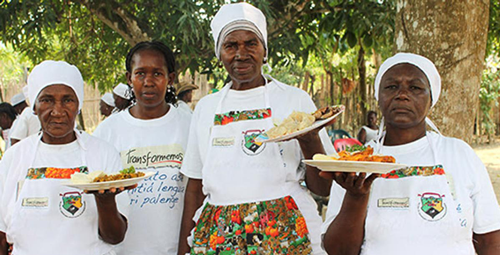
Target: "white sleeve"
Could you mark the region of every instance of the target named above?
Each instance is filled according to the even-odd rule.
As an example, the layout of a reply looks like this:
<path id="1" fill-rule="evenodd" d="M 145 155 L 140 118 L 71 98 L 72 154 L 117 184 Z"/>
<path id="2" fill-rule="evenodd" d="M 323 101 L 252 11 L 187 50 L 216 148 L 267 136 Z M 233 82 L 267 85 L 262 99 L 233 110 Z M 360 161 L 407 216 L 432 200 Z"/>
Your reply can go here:
<path id="1" fill-rule="evenodd" d="M 30 112 L 29 113 L 26 123 L 27 121 L 28 130 L 27 135 L 29 136 L 33 134 L 38 133 L 41 129 L 41 125 L 38 116 Z"/>
<path id="2" fill-rule="evenodd" d="M 6 233 L 8 226 L 8 220 L 6 217 L 9 212 L 13 207 L 11 204 L 13 196 L 15 196 L 16 191 L 14 187 L 17 187 L 17 180 L 14 180 L 13 173 L 21 172 L 18 171 L 10 172 L 12 169 L 18 167 L 13 163 L 15 162 L 19 163 L 13 155 L 18 155 L 19 152 L 18 147 L 7 151 L 6 151 L 3 157 L 0 161 L 0 231 Z"/>
<path id="3" fill-rule="evenodd" d="M 123 169 L 122 163 L 118 152 L 113 148 L 109 145 L 108 150 L 109 150 L 108 155 L 106 158 L 107 161 L 106 164 L 108 167 L 106 172 L 113 173 L 119 172 L 119 171 Z M 130 209 L 130 198 L 127 191 L 125 191 L 115 196 L 118 211 L 127 218 L 128 218 L 129 213 Z"/>
<path id="4" fill-rule="evenodd" d="M 96 128 L 93 132 L 92 135 L 101 139 L 105 141 L 109 141 L 106 136 L 105 133 L 105 128 L 103 126 L 106 124 L 102 124 L 105 122 L 101 122 Z"/>
<path id="5" fill-rule="evenodd" d="M 12 127 L 11 132 L 9 135 L 10 139 L 22 140 L 28 136 L 29 126 L 28 127 L 28 122 L 25 118 L 25 116 L 26 115 L 22 114 L 16 119 L 16 124 Z"/>
<path id="6" fill-rule="evenodd" d="M 470 149 L 469 163 L 473 166 L 472 177 L 474 182 L 471 197 L 473 201 L 474 221 L 473 228 L 473 232 L 479 234 L 483 234 L 495 231 L 500 229 L 500 208 L 489 176 L 486 168 L 477 155 Z"/>
<path id="7" fill-rule="evenodd" d="M 6 233 L 7 229 L 4 216 L 5 212 L 4 212 L 8 207 L 7 202 L 4 196 L 5 194 L 4 187 L 5 189 L 5 181 L 9 167 L 5 164 L 9 160 L 4 157 L 4 159 L 0 161 L 0 231 Z"/>
<path id="8" fill-rule="evenodd" d="M 202 173 L 203 163 L 201 159 L 200 146 L 197 130 L 198 126 L 200 122 L 200 115 L 201 107 L 196 107 L 191 119 L 190 128 L 188 139 L 187 147 L 185 155 L 180 172 L 186 176 L 193 179 L 202 179 Z"/>
<path id="9" fill-rule="evenodd" d="M 324 235 L 330 225 L 336 217 L 340 211 L 346 191 L 334 181 L 333 181 L 330 193 L 327 211 L 326 213 L 325 220 L 322 227 L 322 235 Z"/>

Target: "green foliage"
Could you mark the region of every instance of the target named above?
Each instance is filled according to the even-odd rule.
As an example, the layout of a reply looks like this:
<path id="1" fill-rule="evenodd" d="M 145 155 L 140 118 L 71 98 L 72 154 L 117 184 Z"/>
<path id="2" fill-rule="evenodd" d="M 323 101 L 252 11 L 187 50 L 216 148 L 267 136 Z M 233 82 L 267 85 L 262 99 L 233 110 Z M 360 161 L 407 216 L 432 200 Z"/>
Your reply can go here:
<path id="1" fill-rule="evenodd" d="M 10 83 L 16 83 L 23 82 L 22 80 L 24 75 L 24 71 L 23 66 L 30 66 L 29 61 L 25 57 L 18 53 L 14 51 L 11 47 L 7 47 L 1 44 L 0 45 L 0 83 L 3 87 Z"/>
<path id="2" fill-rule="evenodd" d="M 212 18 L 225 1 L 176 0 L 168 1 L 152 0 L 136 1 L 114 0 L 54 0 L 28 1 L 12 0 L 0 5 L 0 40 L 13 46 L 17 51 L 22 52 L 35 64 L 47 59 L 65 60 L 79 67 L 87 83 L 96 83 L 102 91 L 124 81 L 124 58 L 130 46 L 144 39 L 162 40 L 173 49 L 178 63 L 178 71 L 199 71 L 212 75 L 213 80 L 225 80 L 217 66 L 218 62 L 214 57 L 213 46 L 209 25 Z M 369 49 L 391 44 L 394 24 L 392 17 L 394 8 L 392 1 L 314 0 L 278 0 L 272 1 L 252 0 L 248 2 L 260 8 L 268 19 L 269 61 L 278 73 L 289 67 L 297 71 L 296 62 L 306 66 L 311 56 L 318 55 L 325 70 L 332 70 L 333 66 L 330 60 L 334 54 L 345 54 L 351 48 L 360 44 Z M 295 79 L 286 82 L 294 83 Z"/>
<path id="3" fill-rule="evenodd" d="M 487 52 L 486 57 L 493 55 L 500 56 L 500 1 L 496 0 L 490 0 L 490 16 L 488 33 L 487 48 Z"/>
<path id="4" fill-rule="evenodd" d="M 83 6 L 78 3 L 46 0 L 41 2 L 27 1 L 13 1 L 0 7 L 0 36 L 1 40 L 13 46 L 16 51 L 22 52 L 35 64 L 47 59 L 64 60 L 77 66 L 82 73 L 87 83 L 97 83 L 102 89 L 113 86 L 124 79 L 123 66 L 123 57 L 128 47 L 122 37 L 103 23 Z"/>
<path id="5" fill-rule="evenodd" d="M 480 109 L 482 113 L 482 118 L 481 120 L 484 128 L 487 134 L 493 134 L 495 127 L 495 123 L 491 116 L 491 111 L 494 106 L 498 106 L 498 99 L 500 96 L 500 71 L 494 72 L 489 71 L 491 70 L 484 70 L 479 94 L 480 104 Z"/>

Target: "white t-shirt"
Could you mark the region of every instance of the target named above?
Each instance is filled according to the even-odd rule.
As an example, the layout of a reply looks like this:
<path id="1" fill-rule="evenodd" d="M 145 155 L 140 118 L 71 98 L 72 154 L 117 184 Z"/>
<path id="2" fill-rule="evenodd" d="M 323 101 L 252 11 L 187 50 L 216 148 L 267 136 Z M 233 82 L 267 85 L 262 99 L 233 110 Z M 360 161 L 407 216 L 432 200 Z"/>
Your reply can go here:
<path id="1" fill-rule="evenodd" d="M 182 173 L 191 178 L 198 179 L 202 179 L 202 173 L 203 163 L 206 157 L 207 151 L 209 145 L 210 131 L 213 125 L 215 113 L 217 105 L 220 100 L 221 93 L 215 93 L 206 96 L 199 101 L 193 114 L 187 153 L 182 169 Z M 269 95 L 272 112 L 273 120 L 276 123 L 280 122 L 286 118 L 294 111 L 298 111 L 311 113 L 315 111 L 316 107 L 307 93 L 297 88 L 283 84 L 281 89 L 275 82 L 269 83 Z M 264 94 L 265 88 L 261 86 L 257 88 L 243 91 L 231 90 L 227 93 L 222 106 L 221 112 L 256 109 L 261 109 L 266 108 Z M 287 175 L 287 181 L 297 181 L 303 178 L 305 171 L 305 166 L 301 163 L 302 153 L 298 141 L 294 139 L 290 141 L 279 143 L 281 149 Z M 333 154 L 335 150 L 325 130 L 323 128 L 320 132 L 320 137 L 327 154 Z"/>
<path id="2" fill-rule="evenodd" d="M 485 167 L 469 145 L 460 140 L 441 136 L 433 132 L 427 132 L 427 136 L 408 144 L 397 146 L 382 146 L 381 154 L 394 156 L 397 162 L 411 166 L 425 166 L 442 165 L 453 199 L 444 205 L 445 209 L 434 219 L 427 217 L 421 210 L 421 201 L 419 197 L 406 199 L 404 204 L 401 199 L 402 194 L 413 190 L 422 197 L 427 192 L 437 188 L 430 186 L 414 186 L 415 182 L 423 180 L 427 176 L 417 176 L 394 179 L 379 178 L 374 181 L 369 204 L 379 205 L 368 209 L 368 216 L 373 209 L 373 215 L 382 214 L 390 215 L 391 221 L 375 220 L 365 223 L 365 233 L 374 232 L 373 226 L 376 226 L 376 235 L 370 235 L 372 239 L 370 249 L 366 249 L 366 241 L 362 248 L 361 254 L 387 254 L 422 254 L 426 253 L 439 254 L 466 254 L 471 255 L 475 254 L 473 246 L 472 233 L 483 234 L 500 229 L 500 209 Z M 323 228 L 324 234 L 340 210 L 344 196 L 345 190 L 334 182 L 332 188 L 325 222 Z M 456 217 L 456 224 L 439 224 L 447 217 Z M 446 234 L 438 233 L 438 231 L 446 232 Z M 429 142 L 433 144 L 432 149 Z"/>
<path id="3" fill-rule="evenodd" d="M 192 114 L 192 111 L 189 105 L 185 102 L 181 100 L 178 100 L 177 103 L 177 108 L 185 111 L 189 113 L 190 114 Z"/>
<path id="4" fill-rule="evenodd" d="M 118 154 L 114 148 L 105 142 L 81 132 L 77 141 L 62 145 L 49 145 L 39 141 L 39 135 L 34 135 L 23 140 L 7 151 L 4 158 L 0 163 L 0 210 L 1 214 L 0 231 L 6 233 L 8 242 L 14 243 L 14 254 L 19 255 L 47 255 L 56 253 L 65 254 L 93 255 L 98 254 L 114 254 L 113 245 L 105 243 L 98 235 L 98 217 L 94 194 L 85 194 L 80 190 L 68 187 L 62 184 L 69 181 L 70 169 L 84 172 L 99 170 L 109 172 L 117 172 L 122 168 Z M 124 199 L 128 201 L 128 197 L 125 193 L 116 196 L 117 201 Z M 127 207 L 119 207 L 120 213 L 126 216 L 128 212 Z M 57 173 L 67 173 L 66 176 Z M 119 204 L 127 203 L 124 201 Z"/>
<path id="5" fill-rule="evenodd" d="M 187 180 L 179 171 L 182 164 L 187 143 L 190 120 L 190 115 L 172 106 L 167 114 L 160 118 L 149 120 L 142 120 L 133 117 L 128 110 L 112 115 L 101 123 L 93 134 L 109 142 L 116 147 L 120 154 L 124 168 L 132 165 L 139 170 L 157 172 L 153 176 L 140 183 L 136 189 L 128 192 L 131 199 L 131 205 L 129 217 L 129 226 L 124 242 L 117 247 L 118 254 L 136 255 L 149 254 L 176 254 L 177 250 L 184 200 L 184 193 Z"/>
<path id="6" fill-rule="evenodd" d="M 37 116 L 33 112 L 32 108 L 28 105 L 16 119 L 12 125 L 10 135 L 10 139 L 21 140 L 31 135 L 39 132 L 41 128 L 40 122 Z"/>
<path id="7" fill-rule="evenodd" d="M 371 141 L 376 139 L 377 137 L 378 130 L 376 130 L 372 129 L 367 126 L 363 126 L 362 129 L 364 129 L 366 134 L 365 144 L 367 144 Z"/>

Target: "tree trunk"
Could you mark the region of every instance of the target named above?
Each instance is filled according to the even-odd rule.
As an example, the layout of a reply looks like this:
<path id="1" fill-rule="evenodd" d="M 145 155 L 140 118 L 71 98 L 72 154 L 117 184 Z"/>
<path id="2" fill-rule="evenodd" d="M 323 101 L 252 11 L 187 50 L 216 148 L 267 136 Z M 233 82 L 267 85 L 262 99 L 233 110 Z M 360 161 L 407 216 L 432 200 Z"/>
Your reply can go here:
<path id="1" fill-rule="evenodd" d="M 368 110 L 367 109 L 368 106 L 367 95 L 366 72 L 365 56 L 365 52 L 361 43 L 359 44 L 358 59 L 357 59 L 359 78 L 359 88 L 361 99 L 360 109 L 361 111 L 361 115 L 359 119 L 364 120 Z"/>
<path id="2" fill-rule="evenodd" d="M 489 0 L 473 0 L 467 1 L 445 0 L 398 0 L 397 5 L 395 47 L 397 52 L 412 52 L 425 56 L 435 63 L 442 79 L 442 87 L 440 100 L 434 108 L 430 117 L 436 124 L 444 135 L 460 138 L 468 142 L 472 141 L 474 118 L 478 109 L 478 97 L 482 71 L 484 67 L 484 62 L 489 16 Z"/>
<path id="3" fill-rule="evenodd" d="M 89 11 L 100 19 L 104 23 L 119 34 L 132 46 L 142 41 L 148 41 L 152 39 L 148 34 L 147 24 L 144 24 L 131 13 L 127 11 L 118 3 L 114 1 L 98 2 L 96 3 L 89 0 L 77 0 L 81 3 L 86 6 Z"/>

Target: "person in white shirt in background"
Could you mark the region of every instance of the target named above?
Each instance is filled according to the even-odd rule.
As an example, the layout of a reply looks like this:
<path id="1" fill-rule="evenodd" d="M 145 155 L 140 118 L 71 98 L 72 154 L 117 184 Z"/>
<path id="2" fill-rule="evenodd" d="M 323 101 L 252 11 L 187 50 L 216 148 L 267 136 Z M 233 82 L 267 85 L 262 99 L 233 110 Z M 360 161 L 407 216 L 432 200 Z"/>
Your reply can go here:
<path id="1" fill-rule="evenodd" d="M 27 103 L 26 98 L 29 92 L 28 86 L 23 86 L 23 94 L 25 99 L 19 104 L 16 104 L 18 110 L 22 108 L 22 112 L 18 116 L 13 124 L 11 128 L 9 138 L 10 136 L 11 146 L 12 146 L 21 140 L 33 134 L 40 132 L 41 127 L 40 122 L 38 118 L 34 113 L 33 109 L 30 107 L 26 107 Z"/>
<path id="2" fill-rule="evenodd" d="M 125 167 L 133 166 L 137 169 L 144 171 L 151 171 L 155 173 L 152 177 L 146 179 L 135 189 L 128 192 L 131 199 L 130 203 L 129 228 L 124 241 L 117 249 L 118 254 L 131 255 L 171 255 L 177 252 L 182 212 L 184 204 L 184 194 L 186 186 L 186 178 L 179 172 L 182 165 L 187 144 L 191 114 L 173 106 L 176 100 L 173 82 L 176 76 L 175 69 L 175 59 L 171 50 L 164 44 L 160 42 L 140 42 L 129 51 L 126 60 L 127 80 L 133 87 L 132 97 L 136 102 L 132 107 L 112 115 L 101 123 L 92 134 L 109 142 L 120 152 L 122 162 Z"/>
<path id="3" fill-rule="evenodd" d="M 263 73 L 262 67 L 267 65 L 267 27 L 265 15 L 257 8 L 247 3 L 225 4 L 217 13 L 211 23 L 212 33 L 215 43 L 215 54 L 222 63 L 232 80 L 219 92 L 205 96 L 200 100 L 195 109 L 190 129 L 188 148 L 181 172 L 189 178 L 187 188 L 178 254 L 316 254 L 325 254 L 320 244 L 321 223 L 316 204 L 307 189 L 319 195 L 328 196 L 332 180 L 320 179 L 318 169 L 303 165 L 301 159 L 310 158 L 317 153 L 329 154 L 335 151 L 325 129 L 316 129 L 292 140 L 280 143 L 264 143 L 254 140 L 258 135 L 274 127 L 273 119 L 284 120 L 294 111 L 310 113 L 317 109 L 306 91 L 282 83 Z M 306 180 L 307 190 L 300 185 L 301 180 Z"/>
<path id="4" fill-rule="evenodd" d="M 193 90 L 195 90 L 199 88 L 199 87 L 191 83 L 187 82 L 180 82 L 176 87 L 177 99 L 178 99 L 177 103 L 177 107 L 180 109 L 187 111 L 188 113 L 192 113 L 192 110 L 189 104 L 192 102 L 193 92 Z"/>
<path id="5" fill-rule="evenodd" d="M 102 116 L 106 117 L 110 116 L 115 108 L 115 105 L 113 95 L 112 93 L 107 92 L 101 98 L 100 103 L 100 107 L 99 109 Z"/>
<path id="6" fill-rule="evenodd" d="M 75 119 L 82 107 L 84 99 L 83 79 L 78 68 L 65 62 L 47 60 L 35 66 L 28 77 L 29 97 L 32 104 L 31 108 L 41 120 L 42 132 L 28 137 L 9 149 L 0 163 L 0 255 L 7 255 L 9 243 L 13 245 L 12 255 L 50 255 L 54 254 L 93 255 L 113 255 L 114 245 L 122 241 L 127 230 L 126 207 L 117 208 L 117 200 L 124 199 L 128 201 L 126 194 L 117 195 L 125 188 L 102 190 L 90 194 L 64 185 L 73 173 L 86 173 L 94 171 L 116 172 L 123 169 L 117 152 L 110 144 L 75 129 Z"/>
<path id="7" fill-rule="evenodd" d="M 378 126 L 377 123 L 377 113 L 374 111 L 369 111 L 367 114 L 367 124 L 362 127 L 358 133 L 357 139 L 363 144 L 365 144 L 374 139 L 377 137 Z"/>
<path id="8" fill-rule="evenodd" d="M 398 53 L 384 62 L 379 69 L 375 81 L 375 96 L 383 116 L 377 138 L 368 144 L 373 148 L 375 153 L 393 156 L 398 163 L 405 164 L 408 168 L 393 171 L 384 175 L 361 173 L 321 172 L 322 177 L 334 179 L 323 230 L 324 235 L 323 244 L 329 254 L 393 255 L 400 254 L 411 255 L 430 254 L 453 255 L 500 255 L 500 209 L 487 170 L 470 146 L 461 140 L 443 136 L 427 116 L 431 108 L 437 103 L 441 90 L 441 80 L 437 69 L 429 59 L 412 53 Z M 426 131 L 427 124 L 436 132 Z"/>
<path id="9" fill-rule="evenodd" d="M 18 115 L 28 106 L 26 102 L 24 93 L 22 92 L 12 96 L 11 100 L 11 104 L 15 109 Z"/>
<path id="10" fill-rule="evenodd" d="M 13 123 L 17 117 L 17 113 L 15 109 L 11 104 L 4 102 L 5 103 L 0 103 L 0 127 L 2 132 L 1 135 L 5 143 L 5 146 L 4 151 L 5 151 L 10 147 L 10 143 L 9 132 Z"/>
<path id="11" fill-rule="evenodd" d="M 113 92 L 113 96 L 114 100 L 115 108 L 112 112 L 117 112 L 122 111 L 126 109 L 132 105 L 132 95 L 131 88 L 128 84 L 119 83 L 118 85 L 114 87 Z"/>

